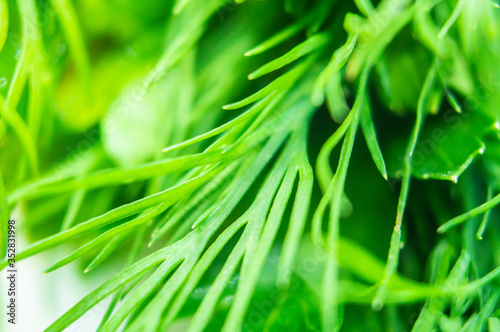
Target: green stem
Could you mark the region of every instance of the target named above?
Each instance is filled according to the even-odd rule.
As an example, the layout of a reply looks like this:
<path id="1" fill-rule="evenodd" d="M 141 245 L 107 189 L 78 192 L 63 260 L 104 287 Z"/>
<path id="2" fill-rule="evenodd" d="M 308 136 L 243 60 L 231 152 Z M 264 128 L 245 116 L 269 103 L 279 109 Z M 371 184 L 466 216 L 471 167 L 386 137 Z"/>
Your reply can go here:
<path id="1" fill-rule="evenodd" d="M 384 277 L 381 281 L 375 297 L 372 303 L 372 307 L 376 310 L 380 310 L 383 306 L 385 298 L 387 295 L 387 288 L 390 280 L 395 273 L 398 265 L 399 255 L 401 248 L 401 228 L 410 186 L 411 176 L 411 166 L 413 153 L 417 143 L 418 137 L 421 131 L 423 125 L 425 112 L 425 103 L 430 92 L 436 73 L 436 67 L 434 63 L 428 73 L 418 101 L 417 110 L 417 115 L 414 127 L 406 151 L 403 168 L 402 183 L 398 201 L 396 221 L 394 229 L 391 238 L 388 257 L 384 275 Z"/>
<path id="2" fill-rule="evenodd" d="M 500 194 L 499 194 L 490 200 L 475 208 L 468 212 L 454 218 L 445 223 L 439 227 L 437 231 L 441 234 L 446 232 L 450 229 L 457 225 L 458 225 L 475 216 L 486 212 L 490 210 L 497 205 L 500 204 Z"/>

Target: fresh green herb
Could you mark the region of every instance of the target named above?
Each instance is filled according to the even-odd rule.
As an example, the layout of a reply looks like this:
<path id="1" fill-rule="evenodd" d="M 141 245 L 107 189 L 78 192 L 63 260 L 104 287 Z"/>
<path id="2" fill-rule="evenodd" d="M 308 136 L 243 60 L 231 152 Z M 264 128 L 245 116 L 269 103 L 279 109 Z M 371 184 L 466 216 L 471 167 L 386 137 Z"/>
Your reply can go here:
<path id="1" fill-rule="evenodd" d="M 248 1 L 203 0 L 94 2 L 62 0 L 0 0 L 0 252 L 8 252 L 8 220 L 15 219 L 32 244 L 18 253 L 15 260 L 22 260 L 63 244 L 70 250 L 44 271 L 48 273 L 71 263 L 79 265 L 84 273 L 99 273 L 111 265 L 123 267 L 49 326 L 46 331 L 63 331 L 104 299 L 111 298 L 97 331 L 389 331 L 500 331 L 500 226 L 498 219 L 500 164 L 500 8 L 491 0 L 365 0 L 343 1 L 320 0 Z M 5 257 L 0 263 L 3 270 L 9 263 Z"/>

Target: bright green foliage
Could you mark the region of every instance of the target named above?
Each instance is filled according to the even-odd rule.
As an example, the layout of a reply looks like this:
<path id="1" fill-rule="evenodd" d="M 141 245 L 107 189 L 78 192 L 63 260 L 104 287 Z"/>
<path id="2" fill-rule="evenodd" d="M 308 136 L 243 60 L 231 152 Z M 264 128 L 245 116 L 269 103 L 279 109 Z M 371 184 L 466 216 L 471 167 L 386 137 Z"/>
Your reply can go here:
<path id="1" fill-rule="evenodd" d="M 497 2 L 488 0 L 325 0 L 241 1 L 209 0 L 145 1 L 0 0 L 0 251 L 6 253 L 8 219 L 16 218 L 34 243 L 16 256 L 18 261 L 66 243 L 70 251 L 47 268 L 47 273 L 70 263 L 78 263 L 86 274 L 120 263 L 123 269 L 82 299 L 45 330 L 61 332 L 106 298 L 112 298 L 98 331 L 304 331 L 500 331 L 500 227 L 496 205 L 500 204 L 500 10 Z"/>

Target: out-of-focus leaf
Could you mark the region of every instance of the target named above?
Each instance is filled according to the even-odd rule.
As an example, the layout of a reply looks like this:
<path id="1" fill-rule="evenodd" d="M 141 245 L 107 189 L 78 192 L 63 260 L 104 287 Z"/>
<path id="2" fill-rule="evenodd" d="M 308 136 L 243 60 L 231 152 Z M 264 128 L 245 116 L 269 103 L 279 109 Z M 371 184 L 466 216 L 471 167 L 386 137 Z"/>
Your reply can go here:
<path id="1" fill-rule="evenodd" d="M 0 0 L 0 50 L 2 49 L 5 42 L 7 38 L 8 27 L 9 21 L 8 8 L 7 1 L 5 0 Z"/>
<path id="2" fill-rule="evenodd" d="M 118 103 L 121 113 L 137 106 L 140 100 L 140 96 L 145 92 L 145 78 L 141 79 L 133 90 L 126 94 L 122 93 L 131 83 L 146 75 L 147 71 L 151 66 L 158 51 L 152 48 L 162 37 L 157 30 L 153 30 L 143 35 L 140 40 L 117 51 L 110 52 L 101 58 L 94 66 L 91 74 L 93 83 L 88 94 L 83 88 L 78 76 L 73 72 L 69 72 L 63 76 L 61 84 L 58 88 L 56 101 L 58 106 L 57 112 L 64 125 L 75 131 L 85 130 L 99 122 L 105 115 L 112 102 Z M 122 99 L 116 100 L 117 97 Z"/>
<path id="3" fill-rule="evenodd" d="M 325 86 L 326 104 L 331 115 L 332 119 L 338 123 L 342 123 L 347 116 L 350 110 L 345 97 L 344 93 L 342 89 L 340 72 L 335 72 L 329 79 Z"/>
<path id="4" fill-rule="evenodd" d="M 296 277 L 291 281 L 291 287 L 281 298 L 278 304 L 268 317 L 264 331 L 285 331 L 289 332 L 316 331 L 320 330 L 319 311 L 318 304 L 315 299 L 314 295 L 300 278 Z"/>
<path id="5" fill-rule="evenodd" d="M 119 165 L 130 165 L 151 160 L 155 154 L 156 151 L 160 151 L 162 143 L 165 141 L 165 132 L 170 132 L 168 115 L 169 107 L 160 107 L 159 105 L 175 104 L 164 91 L 169 91 L 172 87 L 167 84 L 160 84 L 147 94 L 144 90 L 144 97 L 131 102 L 130 104 L 123 103 L 123 100 L 133 99 L 134 91 L 142 88 L 139 84 L 135 84 L 125 91 L 115 102 L 101 124 L 103 139 L 103 144 L 106 151 Z"/>
<path id="6" fill-rule="evenodd" d="M 458 181 L 459 176 L 463 173 L 476 157 L 484 153 L 486 149 L 484 140 L 487 133 L 496 131 L 494 120 L 486 115 L 469 111 L 458 115 L 452 110 L 447 110 L 440 116 L 429 120 L 422 132 L 413 155 L 412 166 L 412 176 L 423 179 L 434 179 L 449 180 L 454 182 Z M 389 173 L 393 176 L 399 177 L 402 170 L 406 137 L 401 137 L 398 139 L 394 139 L 388 150 L 386 159 Z"/>
<path id="7" fill-rule="evenodd" d="M 492 317 L 488 319 L 488 323 L 489 331 L 492 332 L 500 332 L 500 318 Z"/>

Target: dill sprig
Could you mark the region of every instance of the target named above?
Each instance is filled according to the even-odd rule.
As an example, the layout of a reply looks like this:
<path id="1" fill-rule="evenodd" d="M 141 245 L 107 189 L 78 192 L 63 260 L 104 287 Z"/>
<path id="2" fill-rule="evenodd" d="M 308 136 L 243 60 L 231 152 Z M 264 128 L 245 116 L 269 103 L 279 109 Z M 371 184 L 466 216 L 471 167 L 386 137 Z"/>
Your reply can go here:
<path id="1" fill-rule="evenodd" d="M 98 331 L 174 331 L 183 318 L 189 317 L 189 331 L 367 330 L 374 331 L 393 329 L 464 331 L 499 330 L 498 281 L 500 274 L 500 230 L 495 223 L 500 168 L 499 93 L 497 89 L 500 11 L 488 0 L 473 1 L 395 0 L 316 1 L 288 0 L 278 2 L 178 0 L 160 5 L 155 2 L 86 3 L 67 1 L 0 0 L 0 146 L 6 157 L 0 157 L 0 250 L 7 252 L 7 221 L 23 209 L 25 228 L 34 243 L 18 252 L 15 260 L 22 260 L 66 243 L 71 250 L 45 270 L 49 273 L 80 259 L 85 273 L 95 273 L 112 261 L 122 263 L 122 270 L 91 292 L 48 327 L 45 331 L 63 331 L 107 297 L 113 297 L 99 324 Z M 262 318 L 255 322 L 255 307 L 264 303 Z M 3 270 L 9 265 L 6 257 L 0 264 Z M 71 146 L 80 148 L 76 153 L 67 153 Z"/>

